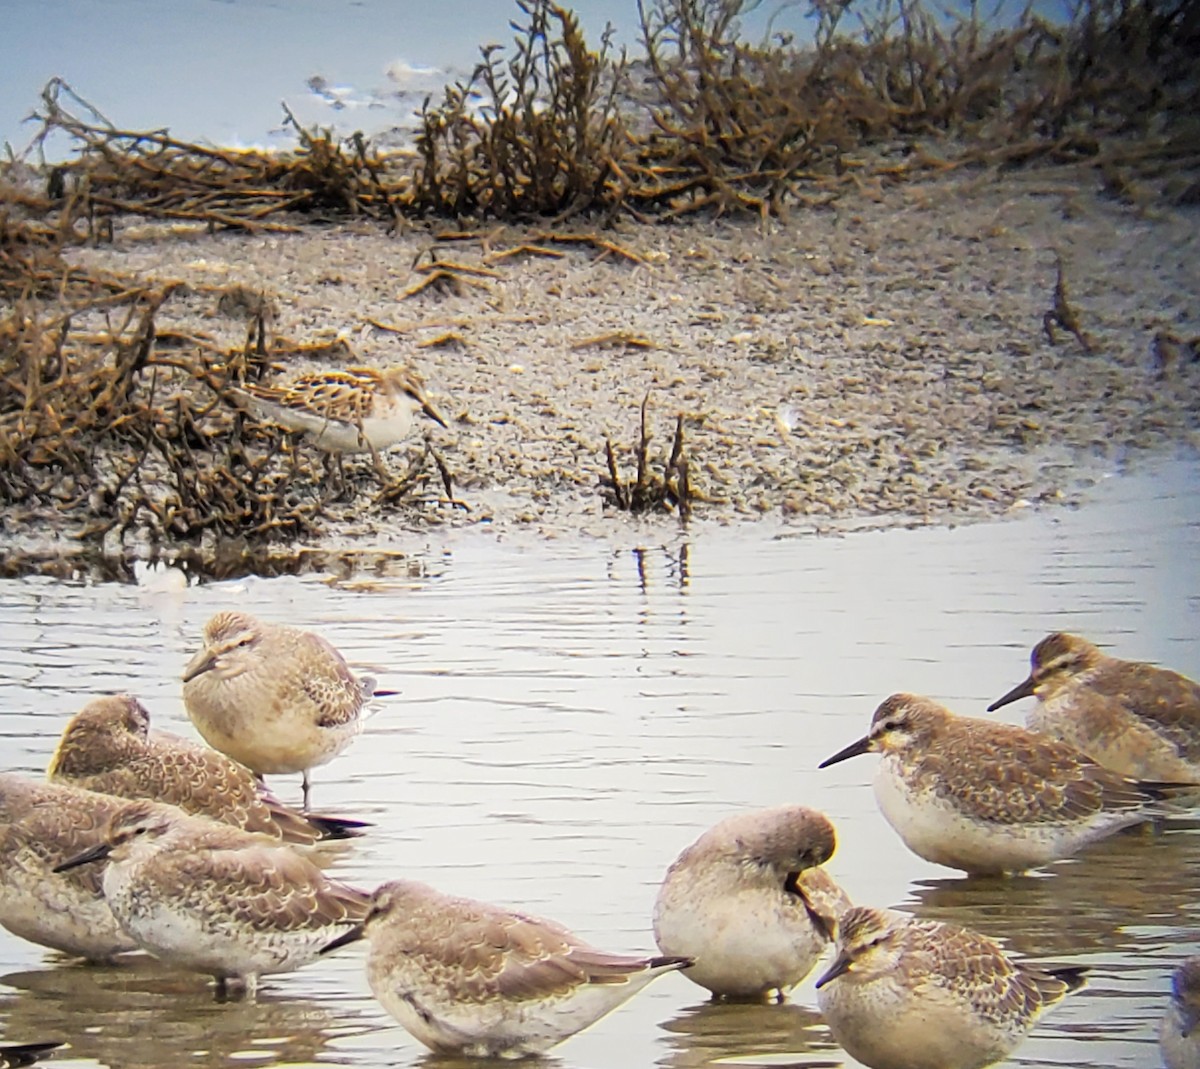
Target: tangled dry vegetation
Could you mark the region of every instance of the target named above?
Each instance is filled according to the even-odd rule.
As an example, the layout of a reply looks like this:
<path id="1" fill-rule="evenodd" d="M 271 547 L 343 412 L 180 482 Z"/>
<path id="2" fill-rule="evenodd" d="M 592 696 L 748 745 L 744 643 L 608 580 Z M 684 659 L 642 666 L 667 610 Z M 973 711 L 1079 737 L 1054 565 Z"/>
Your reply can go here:
<path id="1" fill-rule="evenodd" d="M 750 45 L 738 38 L 738 17 L 758 0 L 656 0 L 639 4 L 645 59 L 634 64 L 613 53 L 607 35 L 593 51 L 570 10 L 548 0 L 521 0 L 512 55 L 488 47 L 471 78 L 424 107 L 414 157 L 384 154 L 356 135 L 342 142 L 327 132 L 297 130 L 300 146 L 290 155 L 216 149 L 177 141 L 162 131 L 122 131 L 56 80 L 43 91 L 42 136 L 65 133 L 76 148 L 70 161 L 45 171 L 43 190 L 18 181 L 14 162 L 0 169 L 0 499 L 8 521 L 49 512 L 85 518 L 75 535 L 97 546 L 116 544 L 132 528 L 152 542 L 292 539 L 319 527 L 328 501 L 309 454 L 291 449 L 282 433 L 243 419 L 228 398 L 236 384 L 311 348 L 272 335 L 260 309 L 242 347 L 231 349 L 164 325 L 173 288 L 84 271 L 63 259 L 65 246 L 111 238 L 111 219 L 126 214 L 246 231 L 293 230 L 314 219 L 359 217 L 394 226 L 430 216 L 469 225 L 488 219 L 562 221 L 585 213 L 599 223 L 625 212 L 643 221 L 705 211 L 779 214 L 882 182 L 965 165 L 1014 165 L 1038 158 L 1092 163 L 1115 195 L 1138 198 L 1151 189 L 1176 201 L 1200 200 L 1200 81 L 1194 59 L 1200 46 L 1200 10 L 1194 0 L 1083 0 L 1068 26 L 1054 26 L 1028 13 L 1013 27 L 988 26 L 977 14 L 950 22 L 912 0 L 811 0 L 817 28 L 814 46 Z M 639 476 L 625 484 L 609 444 L 605 500 L 627 510 L 674 506 L 686 518 L 690 503 L 681 428 L 661 479 L 647 476 L 644 421 Z M 422 286 L 482 285 L 442 262 L 432 265 Z M 540 245 L 513 250 L 554 255 Z M 547 242 L 572 239 L 550 229 Z"/>
<path id="2" fill-rule="evenodd" d="M 162 325 L 163 313 L 177 286 L 140 286 L 120 277 L 89 273 L 67 265 L 53 243 L 33 225 L 15 225 L 0 214 L 0 302 L 12 310 L 0 321 L 0 500 L 8 529 L 55 526 L 55 518 L 67 517 L 72 538 L 104 555 L 121 557 L 129 531 L 148 546 L 192 546 L 198 560 L 212 559 L 217 546 L 227 558 L 259 543 L 293 539 L 320 529 L 328 510 L 347 489 L 328 478 L 311 450 L 295 449 L 285 431 L 244 418 L 231 391 L 298 358 L 354 364 L 355 358 L 344 340 L 303 344 L 271 335 L 266 306 L 252 308 L 245 344 L 223 349 L 210 338 Z M 419 467 L 398 483 L 384 486 L 376 501 L 390 503 L 402 494 L 412 506 L 431 475 Z M 256 296 L 230 290 L 212 297 L 254 302 Z M 439 471 L 449 494 L 448 475 Z"/>
<path id="3" fill-rule="evenodd" d="M 684 444 L 684 419 L 682 415 L 677 416 L 670 454 L 662 461 L 662 475 L 657 474 L 650 450 L 653 437 L 649 429 L 647 411 L 651 399 L 647 394 L 640 407 L 639 438 L 632 450 L 635 461 L 635 475 L 632 483 L 622 479 L 618 465 L 616 451 L 610 439 L 605 439 L 605 454 L 608 476 L 601 480 L 602 494 L 608 504 L 632 513 L 677 509 L 680 519 L 685 522 L 689 519 L 693 498 L 689 476 L 689 466 Z"/>
<path id="4" fill-rule="evenodd" d="M 1028 12 L 1012 27 L 991 26 L 977 11 L 952 19 L 913 0 L 810 0 L 816 28 L 813 46 L 751 45 L 739 39 L 739 17 L 762 0 L 639 0 L 644 61 L 613 55 L 608 34 L 592 51 L 572 11 L 549 0 L 519 0 L 512 55 L 489 45 L 468 81 L 447 87 L 440 103 L 425 102 L 414 158 L 377 151 L 358 134 L 340 142 L 327 131 L 297 130 L 299 148 L 289 155 L 207 148 L 174 140 L 163 131 L 130 131 L 117 128 L 56 80 L 43 91 L 42 137 L 62 131 L 77 148 L 74 159 L 51 173 L 47 198 L 25 197 L 25 207 L 55 214 L 64 233 L 83 221 L 91 237 L 116 212 L 204 222 L 215 228 L 290 229 L 301 219 L 362 216 L 392 222 L 421 217 L 511 220 L 630 213 L 640 218 L 674 216 L 704 210 L 779 213 L 861 184 L 968 165 L 1010 165 L 1037 159 L 1093 163 L 1118 195 L 1137 198 L 1162 185 L 1172 200 L 1200 199 L 1200 74 L 1200 11 L 1195 0 L 1080 0 L 1068 25 L 1053 25 Z"/>

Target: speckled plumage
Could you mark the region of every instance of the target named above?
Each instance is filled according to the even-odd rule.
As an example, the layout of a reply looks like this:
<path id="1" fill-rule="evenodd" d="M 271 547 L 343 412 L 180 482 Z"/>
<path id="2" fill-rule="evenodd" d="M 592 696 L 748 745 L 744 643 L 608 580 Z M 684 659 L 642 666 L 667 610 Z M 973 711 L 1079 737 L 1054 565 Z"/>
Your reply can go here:
<path id="1" fill-rule="evenodd" d="M 305 374 L 283 387 L 249 382 L 237 393 L 243 404 L 255 414 L 294 431 L 305 432 L 318 448 L 337 453 L 361 453 L 385 450 L 409 435 L 415 413 L 421 412 L 444 427 L 446 422 L 424 395 L 420 378 L 411 369 L 400 367 L 382 371 L 365 367 L 352 367 L 342 371 L 332 370 Z"/>
<path id="2" fill-rule="evenodd" d="M 689 956 L 696 962 L 682 974 L 721 997 L 750 999 L 783 993 L 806 977 L 836 932 L 837 918 L 852 903 L 821 866 L 833 855 L 837 843 L 833 825 L 823 814 L 803 806 L 789 805 L 736 814 L 711 827 L 670 866 L 658 895 L 654 913 L 655 938 L 663 954 Z"/>
<path id="3" fill-rule="evenodd" d="M 877 801 L 886 819 L 916 854 L 930 861 L 972 873 L 1020 872 L 1070 856 L 1087 844 L 1163 813 L 1162 798 L 1170 792 L 1129 779 L 1097 764 L 1076 748 L 1018 726 L 958 716 L 931 700 L 910 694 L 893 694 L 875 712 L 869 734 L 823 762 L 821 768 L 869 751 L 883 755 L 874 782 Z"/>
<path id="4" fill-rule="evenodd" d="M 1054 633 L 1041 640 L 1032 650 L 1030 676 L 988 707 L 990 712 L 1023 697 L 1036 696 L 1038 701 L 1027 717 L 1027 725 L 1078 747 L 1099 763 L 1122 774 L 1139 779 L 1200 783 L 1200 685 L 1176 672 L 1144 663 L 1120 660 L 1106 655 L 1090 642 L 1074 634 Z"/>
<path id="5" fill-rule="evenodd" d="M 304 814 L 283 804 L 244 766 L 221 753 L 166 732 L 151 730 L 149 713 L 137 699 L 125 693 L 93 699 L 66 725 L 46 774 L 52 780 L 129 799 L 151 799 L 177 805 L 186 812 L 207 817 L 296 845 L 311 845 L 325 839 L 346 837 L 357 822 Z"/>
<path id="6" fill-rule="evenodd" d="M 837 942 L 837 959 L 817 982 L 819 1006 L 835 1038 L 851 1056 L 872 1069 L 979 1069 L 1005 1058 L 1029 1032 L 1039 1015 L 1081 984 L 1082 968 L 1047 969 L 1012 962 L 996 942 L 974 932 L 941 922 L 917 920 L 896 912 L 856 906 L 842 915 Z"/>
<path id="7" fill-rule="evenodd" d="M 93 869 L 57 874 L 52 869 L 65 857 L 92 847 L 101 841 L 110 818 L 128 804 L 123 800 L 64 785 L 33 780 L 15 773 L 0 773 L 0 924 L 14 934 L 38 944 L 93 961 L 109 961 L 117 954 L 136 949 L 136 943 L 121 929 L 104 898 L 99 872 Z"/>
<path id="8" fill-rule="evenodd" d="M 451 897 L 416 881 L 394 881 L 375 890 L 369 915 L 360 929 L 332 942 L 330 950 L 362 934 L 369 938 L 368 981 L 377 999 L 416 1038 L 436 1052 L 484 1056 L 516 1057 L 544 1052 L 615 1009 L 657 976 L 691 963 L 686 957 L 646 958 L 614 954 L 593 948 L 556 923 L 468 899 Z"/>
<path id="9" fill-rule="evenodd" d="M 316 959 L 322 947 L 367 915 L 368 894 L 329 878 L 309 860 L 287 847 L 242 830 L 143 801 L 129 803 L 110 821 L 101 846 L 64 860 L 60 868 L 70 870 L 107 859 L 103 872 L 103 893 L 117 920 L 139 946 L 173 966 L 214 976 L 221 983 L 235 979 L 253 993 L 259 975 L 292 971 Z"/>
<path id="10" fill-rule="evenodd" d="M 309 769 L 329 761 L 343 750 L 362 729 L 364 705 L 374 692 L 375 682 L 369 677 L 356 678 L 336 649 L 320 636 L 297 628 L 265 623 L 244 612 L 219 612 L 204 627 L 204 646 L 192 657 L 183 674 L 185 707 L 195 727 L 210 745 L 259 774 L 303 772 L 307 807 Z"/>
<path id="11" fill-rule="evenodd" d="M 1200 1069 L 1200 955 L 1184 961 L 1173 973 L 1171 996 L 1159 1028 L 1159 1042 L 1166 1069 Z"/>

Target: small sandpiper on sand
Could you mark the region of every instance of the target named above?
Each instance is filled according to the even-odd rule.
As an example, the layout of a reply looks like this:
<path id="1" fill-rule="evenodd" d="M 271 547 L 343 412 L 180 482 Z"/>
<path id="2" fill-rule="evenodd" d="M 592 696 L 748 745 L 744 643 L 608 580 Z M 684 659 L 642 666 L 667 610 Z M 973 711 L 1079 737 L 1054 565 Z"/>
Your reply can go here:
<path id="1" fill-rule="evenodd" d="M 341 370 L 328 370 L 305 374 L 285 386 L 249 382 L 232 392 L 237 403 L 257 417 L 304 434 L 311 442 L 335 458 L 338 473 L 343 482 L 342 454 L 370 453 L 379 478 L 386 484 L 391 482 L 379 454 L 408 437 L 418 412 L 445 428 L 448 424 L 424 394 L 420 377 L 411 368 L 397 367 L 384 370 L 358 366 Z"/>

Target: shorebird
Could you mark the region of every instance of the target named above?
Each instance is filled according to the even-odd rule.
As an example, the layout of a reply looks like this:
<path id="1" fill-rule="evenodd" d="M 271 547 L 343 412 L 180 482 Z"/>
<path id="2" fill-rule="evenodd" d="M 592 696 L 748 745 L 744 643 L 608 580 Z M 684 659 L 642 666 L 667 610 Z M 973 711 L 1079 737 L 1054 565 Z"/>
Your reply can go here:
<path id="1" fill-rule="evenodd" d="M 51 780 L 129 799 L 150 799 L 174 804 L 190 814 L 204 816 L 295 845 L 309 846 L 321 840 L 342 839 L 357 835 L 362 822 L 302 813 L 281 803 L 248 768 L 214 749 L 194 743 L 166 732 L 151 730 L 149 713 L 137 699 L 125 693 L 93 699 L 67 723 L 46 773 Z"/>
<path id="2" fill-rule="evenodd" d="M 366 915 L 369 895 L 327 877 L 315 864 L 291 849 L 254 834 L 145 801 L 131 802 L 111 819 L 102 842 L 59 863 L 54 872 L 66 872 L 104 859 L 103 895 L 122 927 L 140 947 L 172 966 L 215 976 L 219 996 L 225 995 L 230 981 L 244 987 L 247 997 L 254 997 L 259 975 L 292 971 L 316 959 L 322 947 Z"/>
<path id="3" fill-rule="evenodd" d="M 122 930 L 104 898 L 99 872 L 85 870 L 64 876 L 54 875 L 54 867 L 63 857 L 95 846 L 101 839 L 109 819 L 130 804 L 120 799 L 68 786 L 29 779 L 16 773 L 0 773 L 0 925 L 21 938 L 89 961 L 106 962 L 122 953 L 137 949 L 136 943 Z"/>
<path id="4" fill-rule="evenodd" d="M 1159 1036 L 1160 1048 L 1166 1069 L 1200 1069 L 1200 955 L 1185 960 L 1173 974 L 1171 998 L 1160 1025 Z"/>
<path id="5" fill-rule="evenodd" d="M 637 957 L 610 953 L 592 947 L 556 923 L 469 899 L 450 897 L 422 883 L 404 880 L 387 883 L 375 890 L 367 919 L 324 947 L 326 952 L 365 936 L 371 941 L 367 967 L 368 982 L 377 999 L 412 1035 L 435 1052 L 484 1057 L 518 1057 L 542 1053 L 603 1017 L 661 974 L 692 964 L 688 957 Z"/>
<path id="6" fill-rule="evenodd" d="M 0 1069 L 22 1069 L 36 1063 L 42 1056 L 65 1046 L 62 1041 L 51 1041 L 20 1044 L 0 1044 Z"/>
<path id="7" fill-rule="evenodd" d="M 204 627 L 204 646 L 192 657 L 183 674 L 185 707 L 192 722 L 207 743 L 258 774 L 303 773 L 303 809 L 308 810 L 310 789 L 309 769 L 332 760 L 363 729 L 363 706 L 375 693 L 375 680 L 370 676 L 356 677 L 336 649 L 317 634 L 292 627 L 265 623 L 244 612 L 219 612 Z"/>
<path id="8" fill-rule="evenodd" d="M 316 446 L 330 453 L 379 453 L 408 437 L 418 411 L 445 428 L 446 421 L 423 393 L 421 379 L 410 369 L 401 367 L 381 371 L 366 367 L 351 367 L 341 371 L 334 370 L 309 373 L 284 386 L 247 383 L 235 392 L 240 402 L 254 414 L 293 431 L 304 432 Z"/>
<path id="9" fill-rule="evenodd" d="M 920 921 L 896 912 L 856 906 L 841 916 L 835 962 L 817 981 L 819 1006 L 837 1042 L 853 1057 L 872 1069 L 979 1069 L 1005 1058 L 1027 1035 L 1040 1014 L 1083 983 L 1084 967 L 1044 968 L 1012 962 L 995 941 L 960 927 L 933 921 Z"/>
<path id="10" fill-rule="evenodd" d="M 1106 655 L 1090 642 L 1076 635 L 1054 632 L 1032 648 L 1030 676 L 988 707 L 989 712 L 1030 695 L 1039 699 L 1027 718 L 1027 725 L 1078 747 L 1099 763 L 1131 778 L 1200 783 L 1200 685 L 1177 673 L 1145 663 L 1125 661 Z"/>
<path id="11" fill-rule="evenodd" d="M 974 874 L 1015 873 L 1051 863 L 1125 827 L 1151 820 L 1168 810 L 1160 803 L 1187 788 L 1131 780 L 1100 766 L 1074 747 L 1018 726 L 958 716 L 928 698 L 895 693 L 876 709 L 869 733 L 820 764 L 821 769 L 869 751 L 883 754 L 874 781 L 875 797 L 884 816 L 912 851 L 929 861 Z"/>
<path id="12" fill-rule="evenodd" d="M 774 993 L 779 997 L 806 977 L 836 933 L 837 918 L 852 902 L 821 866 L 833 855 L 837 841 L 833 825 L 823 814 L 803 806 L 791 805 L 740 813 L 717 823 L 681 854 L 669 868 L 660 890 L 654 912 L 654 933 L 663 954 L 690 957 L 696 962 L 681 974 L 720 997 L 760 1000 Z"/>

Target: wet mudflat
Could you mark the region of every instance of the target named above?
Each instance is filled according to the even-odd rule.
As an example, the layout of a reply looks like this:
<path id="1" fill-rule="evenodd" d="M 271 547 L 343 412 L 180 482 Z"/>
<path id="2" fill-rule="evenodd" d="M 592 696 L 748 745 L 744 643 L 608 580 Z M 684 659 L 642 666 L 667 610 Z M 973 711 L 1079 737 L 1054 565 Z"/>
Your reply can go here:
<path id="1" fill-rule="evenodd" d="M 896 689 L 926 693 L 971 716 L 1024 675 L 1029 647 L 1048 630 L 1073 630 L 1110 646 L 1119 656 L 1155 660 L 1195 676 L 1200 669 L 1200 471 L 1189 459 L 1096 486 L 1083 507 L 970 526 L 804 537 L 763 525 L 676 533 L 663 526 L 632 528 L 608 540 L 502 541 L 478 531 L 433 533 L 424 549 L 368 573 L 328 582 L 314 576 L 187 586 L 153 574 L 140 586 L 81 586 L 39 579 L 0 583 L 0 729 L 7 767 L 43 770 L 65 719 L 98 692 L 129 689 L 145 702 L 160 727 L 190 735 L 177 678 L 209 614 L 229 607 L 316 628 L 396 691 L 348 753 L 314 774 L 314 805 L 376 824 L 334 868 L 340 877 L 367 886 L 405 874 L 449 890 L 547 914 L 612 950 L 651 950 L 650 915 L 658 882 L 673 857 L 712 822 L 740 808 L 793 801 L 821 808 L 836 822 L 842 844 L 829 869 L 855 899 L 977 927 L 1026 955 L 1092 966 L 1091 984 L 1044 1019 L 1015 1064 L 1157 1065 L 1153 1038 L 1174 963 L 1200 946 L 1200 836 L 1184 821 L 1155 834 L 1129 833 L 1043 873 L 1008 881 L 965 880 L 911 856 L 878 814 L 869 786 L 875 757 L 818 773 L 816 763 L 862 733 L 877 702 Z M 0 931 L 0 1032 L 8 1041 L 61 1037 L 73 1046 L 54 1061 L 69 1066 L 422 1065 L 432 1061 L 370 998 L 358 950 L 266 983 L 257 1004 L 216 1005 L 204 979 L 146 964 L 110 970 L 66 965 Z M 553 1055 L 558 1066 L 832 1065 L 843 1060 L 817 1016 L 810 978 L 784 1007 L 711 1006 L 685 978 L 670 976 Z M 283 797 L 299 802 L 299 777 L 272 781 Z M 1023 704 L 998 715 L 1024 717 Z"/>

